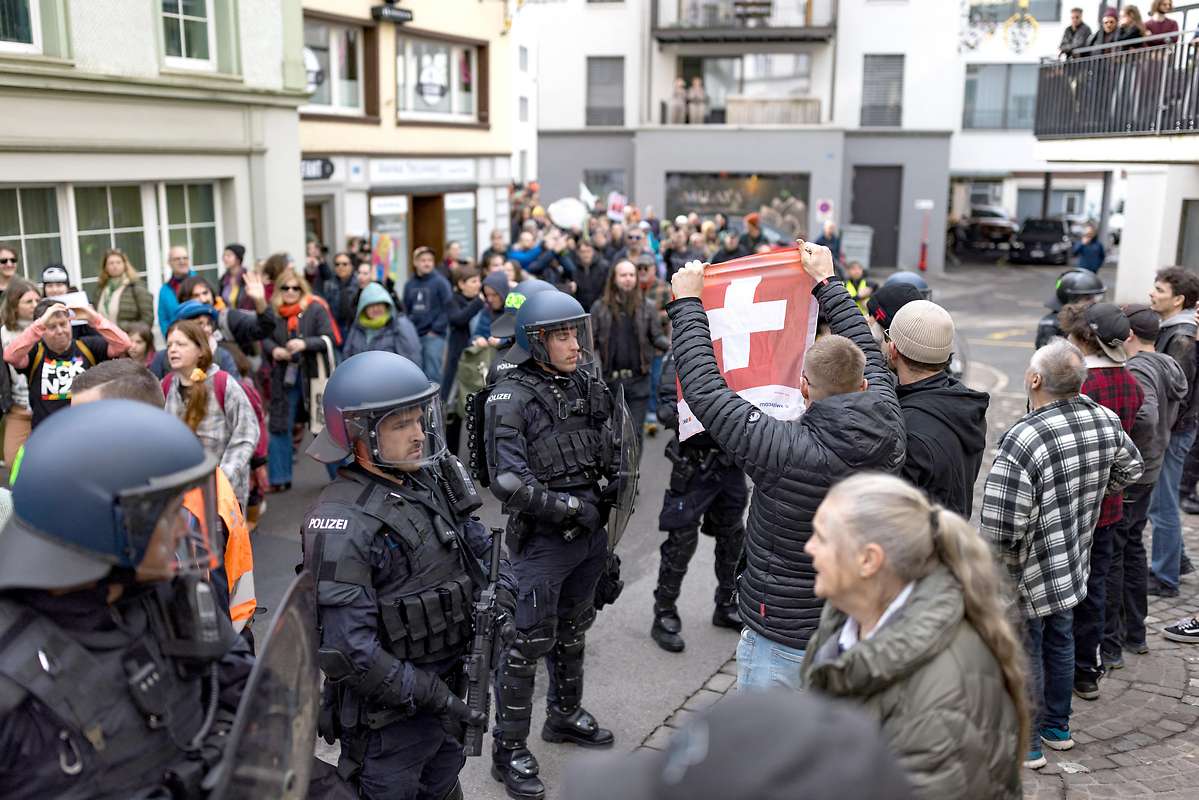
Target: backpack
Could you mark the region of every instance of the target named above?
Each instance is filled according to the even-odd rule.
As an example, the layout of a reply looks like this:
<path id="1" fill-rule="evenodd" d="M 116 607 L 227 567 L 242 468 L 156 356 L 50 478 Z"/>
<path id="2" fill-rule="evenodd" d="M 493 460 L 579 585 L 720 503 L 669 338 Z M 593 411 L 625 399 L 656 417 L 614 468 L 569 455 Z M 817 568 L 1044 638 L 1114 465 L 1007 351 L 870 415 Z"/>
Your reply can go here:
<path id="1" fill-rule="evenodd" d="M 44 359 L 46 351 L 44 343 L 39 341 L 33 357 L 28 367 L 26 368 L 30 375 L 34 374 L 40 366 Z M 91 366 L 95 366 L 97 362 L 96 357 L 83 341 L 76 339 L 74 342 L 80 352 Z"/>

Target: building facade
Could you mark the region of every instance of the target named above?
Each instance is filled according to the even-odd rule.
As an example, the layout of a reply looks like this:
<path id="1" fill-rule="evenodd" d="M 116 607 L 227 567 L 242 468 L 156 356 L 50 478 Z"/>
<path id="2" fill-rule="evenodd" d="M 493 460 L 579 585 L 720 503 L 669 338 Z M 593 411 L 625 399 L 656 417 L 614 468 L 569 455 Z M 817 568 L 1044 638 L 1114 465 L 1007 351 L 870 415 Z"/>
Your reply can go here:
<path id="1" fill-rule="evenodd" d="M 402 280 L 409 270 L 410 254 L 416 246 L 431 246 L 440 260 L 449 241 L 460 242 L 464 257 L 476 257 L 485 246 L 491 228 L 507 228 L 509 184 L 513 177 L 514 122 L 520 110 L 513 99 L 520 50 L 513 54 L 512 9 L 501 0 L 465 4 L 431 0 L 411 0 L 385 4 L 368 0 L 304 0 L 304 55 L 310 96 L 300 115 L 305 226 L 309 236 L 340 250 L 356 237 L 370 241 L 376 269 Z"/>
<path id="2" fill-rule="evenodd" d="M 215 278 L 225 244 L 238 241 L 247 247 L 247 258 L 263 258 L 275 251 L 300 252 L 303 245 L 297 108 L 304 100 L 304 70 L 300 59 L 302 24 L 300 0 L 130 0 L 11 0 L 4 4 L 5 24 L 0 29 L 0 92 L 8 117 L 0 141 L 0 240 L 17 246 L 22 273 L 37 282 L 44 264 L 63 262 L 76 286 L 93 291 L 105 249 L 122 249 L 157 297 L 170 245 L 187 245 L 195 268 Z"/>

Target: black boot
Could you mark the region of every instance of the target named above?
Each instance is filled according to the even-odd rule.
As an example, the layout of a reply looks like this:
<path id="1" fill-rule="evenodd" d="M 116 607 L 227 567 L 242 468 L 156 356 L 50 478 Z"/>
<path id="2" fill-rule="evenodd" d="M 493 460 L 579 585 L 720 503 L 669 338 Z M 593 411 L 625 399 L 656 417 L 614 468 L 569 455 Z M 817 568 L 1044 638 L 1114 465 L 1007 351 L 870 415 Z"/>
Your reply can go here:
<path id="1" fill-rule="evenodd" d="M 517 800 L 543 800 L 546 788 L 538 776 L 540 766 L 524 742 L 501 742 L 497 739 L 493 751 L 493 762 L 491 773 L 494 779 L 503 783 L 508 796 Z"/>
<path id="2" fill-rule="evenodd" d="M 1194 573 L 1194 566 L 1185 551 L 1180 557 L 1179 576 L 1185 576 Z M 1199 513 L 1199 512 L 1187 512 L 1190 513 Z"/>
<path id="3" fill-rule="evenodd" d="M 1187 514 L 1199 514 L 1199 497 L 1192 495 L 1184 495 L 1180 497 L 1180 507 L 1183 512 Z"/>
<path id="4" fill-rule="evenodd" d="M 547 710 L 547 717 L 542 730 L 542 740 L 553 743 L 570 742 L 583 747 L 594 748 L 611 747 L 614 742 L 614 736 L 611 731 L 600 727 L 594 717 L 580 706 L 569 714 L 551 704 Z"/>
<path id="5" fill-rule="evenodd" d="M 661 648 L 669 652 L 682 652 L 686 646 L 681 634 L 681 620 L 674 605 L 662 606 L 655 604 L 654 611 L 654 620 L 651 630 L 651 637 Z"/>
<path id="6" fill-rule="evenodd" d="M 734 598 L 732 602 L 718 603 L 715 607 L 712 620 L 714 626 L 732 629 L 739 631 L 742 630 L 743 625 L 739 613 L 737 604 Z"/>

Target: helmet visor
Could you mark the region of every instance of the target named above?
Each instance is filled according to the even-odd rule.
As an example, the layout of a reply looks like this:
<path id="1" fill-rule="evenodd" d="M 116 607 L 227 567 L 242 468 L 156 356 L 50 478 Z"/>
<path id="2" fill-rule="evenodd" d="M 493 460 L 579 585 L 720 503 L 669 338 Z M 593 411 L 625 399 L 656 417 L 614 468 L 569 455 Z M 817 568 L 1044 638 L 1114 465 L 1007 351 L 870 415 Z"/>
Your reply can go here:
<path id="1" fill-rule="evenodd" d="M 117 519 L 125 539 L 128 558 L 141 580 L 150 581 L 165 580 L 183 572 L 205 573 L 221 565 L 223 538 L 219 533 L 219 521 L 216 510 L 216 461 L 208 457 L 199 466 L 153 480 L 149 486 L 121 493 L 117 501 Z"/>
<path id="2" fill-rule="evenodd" d="M 438 385 L 434 384 L 429 394 L 415 402 L 378 409 L 346 412 L 345 418 L 351 441 L 366 441 L 371 460 L 376 466 L 415 470 L 430 464 L 443 456 L 447 450 L 444 414 Z"/>
<path id="3" fill-rule="evenodd" d="M 586 315 L 574 319 L 526 326 L 526 333 L 530 347 L 530 355 L 539 362 L 564 373 L 572 372 L 579 367 L 584 367 L 596 362 L 590 315 Z"/>

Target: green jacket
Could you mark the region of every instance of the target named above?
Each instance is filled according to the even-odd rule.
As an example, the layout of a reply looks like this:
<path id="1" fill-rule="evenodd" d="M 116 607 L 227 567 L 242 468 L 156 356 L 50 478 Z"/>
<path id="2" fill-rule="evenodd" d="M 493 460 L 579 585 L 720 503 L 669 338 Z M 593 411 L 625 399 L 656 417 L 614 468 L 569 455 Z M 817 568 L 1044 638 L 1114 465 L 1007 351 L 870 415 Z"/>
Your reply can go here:
<path id="1" fill-rule="evenodd" d="M 126 286 L 120 298 L 119 305 L 119 313 L 111 321 L 121 328 L 126 329 L 131 323 L 142 322 L 153 328 L 155 314 L 153 297 L 145 286 L 139 280 L 135 280 Z M 107 316 L 107 309 L 101 306 L 106 305 L 108 299 L 103 292 L 97 292 L 94 305 L 101 314 Z M 115 282 L 106 287 L 114 290 L 119 287 Z"/>
<path id="2" fill-rule="evenodd" d="M 907 602 L 873 636 L 838 654 L 838 637 L 847 617 L 826 603 L 817 632 L 810 640 L 803 667 L 805 686 L 831 696 L 855 700 L 880 721 L 882 734 L 908 777 L 916 796 L 925 800 L 1019 800 L 1022 796 L 1019 759 L 1025 752 L 1018 736 L 1016 710 L 1006 689 L 998 662 L 965 617 L 961 587 L 945 567 L 940 567 L 916 584 Z"/>

